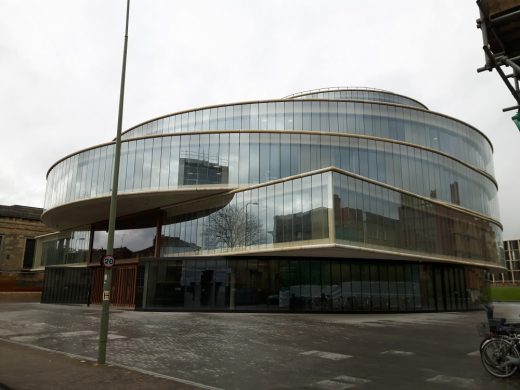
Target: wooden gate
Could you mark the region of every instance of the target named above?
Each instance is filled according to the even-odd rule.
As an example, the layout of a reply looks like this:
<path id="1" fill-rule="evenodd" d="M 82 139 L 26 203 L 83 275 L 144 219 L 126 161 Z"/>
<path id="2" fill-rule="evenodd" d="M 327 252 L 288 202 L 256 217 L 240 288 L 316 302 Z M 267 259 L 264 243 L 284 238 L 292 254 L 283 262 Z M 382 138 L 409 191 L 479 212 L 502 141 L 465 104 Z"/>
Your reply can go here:
<path id="1" fill-rule="evenodd" d="M 137 263 L 133 264 L 129 264 L 115 265 L 112 269 L 112 282 L 110 298 L 111 305 L 135 308 L 136 277 L 137 275 Z M 91 268 L 91 302 L 95 304 L 102 304 L 103 281 L 104 268 L 100 267 Z"/>

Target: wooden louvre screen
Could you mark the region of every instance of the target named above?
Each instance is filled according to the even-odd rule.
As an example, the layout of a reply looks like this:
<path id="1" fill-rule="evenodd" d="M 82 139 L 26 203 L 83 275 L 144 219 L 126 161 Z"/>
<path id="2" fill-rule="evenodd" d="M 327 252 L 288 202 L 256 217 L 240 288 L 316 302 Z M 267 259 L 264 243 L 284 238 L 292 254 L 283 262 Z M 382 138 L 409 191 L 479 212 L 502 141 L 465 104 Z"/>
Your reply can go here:
<path id="1" fill-rule="evenodd" d="M 135 296 L 136 286 L 137 264 L 126 264 L 124 265 L 115 265 L 112 270 L 112 283 L 110 299 L 110 303 L 115 306 L 135 308 Z M 104 268 L 100 267 L 95 268 L 91 268 L 92 272 L 91 279 L 91 302 L 95 304 L 102 304 L 103 282 Z"/>

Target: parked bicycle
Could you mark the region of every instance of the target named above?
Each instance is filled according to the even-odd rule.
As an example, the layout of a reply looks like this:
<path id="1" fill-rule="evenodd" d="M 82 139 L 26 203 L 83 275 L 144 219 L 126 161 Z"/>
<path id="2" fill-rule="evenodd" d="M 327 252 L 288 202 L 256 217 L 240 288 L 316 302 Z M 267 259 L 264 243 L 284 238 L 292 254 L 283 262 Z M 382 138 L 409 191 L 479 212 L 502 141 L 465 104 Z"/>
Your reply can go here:
<path id="1" fill-rule="evenodd" d="M 495 319 L 493 316 L 493 308 L 485 304 L 484 308 L 486 311 L 488 321 L 479 325 L 479 334 L 484 337 L 480 345 L 480 350 L 481 362 L 488 373 L 498 378 L 507 378 L 513 376 L 518 370 L 520 366 L 520 324 L 507 324 L 505 319 Z"/>

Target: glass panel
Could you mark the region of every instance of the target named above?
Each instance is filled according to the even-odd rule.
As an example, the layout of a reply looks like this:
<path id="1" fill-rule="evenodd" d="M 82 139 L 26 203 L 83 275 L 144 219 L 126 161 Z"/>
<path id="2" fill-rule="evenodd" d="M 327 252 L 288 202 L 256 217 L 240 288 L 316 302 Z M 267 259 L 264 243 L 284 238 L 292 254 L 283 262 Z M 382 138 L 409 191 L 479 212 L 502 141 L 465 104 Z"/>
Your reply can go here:
<path id="1" fill-rule="evenodd" d="M 136 142 L 129 142 L 128 151 L 128 157 L 126 177 L 124 189 L 127 190 L 133 190 L 134 186 L 135 169 L 136 151 Z"/>
<path id="2" fill-rule="evenodd" d="M 259 117 L 259 105 L 257 104 L 251 104 L 250 107 L 250 124 L 249 128 L 252 129 L 261 129 L 262 127 L 260 126 Z"/>
<path id="3" fill-rule="evenodd" d="M 279 102 L 275 104 L 275 129 L 279 130 L 283 130 L 287 128 L 285 126 L 286 122 L 285 120 L 284 113 L 285 109 L 284 108 L 285 103 Z M 289 129 L 288 126 L 287 129 Z"/>
<path id="4" fill-rule="evenodd" d="M 249 167 L 247 163 L 249 159 L 249 152 L 250 148 L 249 141 L 250 135 L 246 133 L 242 133 L 240 136 L 240 149 L 239 154 L 240 152 L 239 161 L 239 183 L 244 184 L 249 183 Z"/>
<path id="5" fill-rule="evenodd" d="M 342 262 L 341 265 L 342 287 L 342 297 L 341 301 L 342 305 L 342 310 L 350 311 L 354 309 L 354 297 L 352 289 L 352 283 L 351 264 L 346 262 Z"/>
<path id="6" fill-rule="evenodd" d="M 90 238 L 90 230 L 75 230 L 73 231 L 66 231 L 50 236 L 41 239 L 41 253 L 40 266 L 46 266 L 63 264 L 82 263 L 87 263 L 88 249 Z"/>
<path id="7" fill-rule="evenodd" d="M 303 125 L 302 120 L 303 122 L 302 115 L 303 106 L 302 102 L 293 102 L 294 118 L 293 130 L 301 130 L 303 129 Z"/>
<path id="8" fill-rule="evenodd" d="M 271 143 L 270 146 L 270 159 L 269 178 L 270 180 L 277 179 L 281 177 L 281 168 L 280 145 L 280 134 L 272 133 L 270 136 Z"/>
<path id="9" fill-rule="evenodd" d="M 301 173 L 300 162 L 300 151 L 301 147 L 300 136 L 299 134 L 297 135 L 291 135 L 290 138 L 290 175 L 295 175 Z M 282 146 L 282 152 L 283 150 L 283 144 Z"/>
<path id="10" fill-rule="evenodd" d="M 276 124 L 276 103 L 268 103 L 267 106 L 267 129 L 269 130 L 273 130 L 277 129 Z M 283 109 L 283 104 L 282 106 L 282 111 Z"/>
<path id="11" fill-rule="evenodd" d="M 157 188 L 159 185 L 161 170 L 161 155 L 162 141 L 162 137 L 160 138 L 154 138 L 153 141 L 152 159 L 151 170 L 150 177 L 151 175 L 151 182 L 150 186 L 153 188 Z"/>
<path id="12" fill-rule="evenodd" d="M 294 128 L 294 103 L 292 102 L 288 102 L 284 103 L 284 127 L 287 130 L 293 130 Z M 277 105 L 277 117 L 278 119 L 279 111 L 278 113 L 279 108 Z"/>
<path id="13" fill-rule="evenodd" d="M 238 184 L 239 182 L 238 174 L 239 162 L 239 150 L 240 146 L 239 139 L 240 141 L 239 134 L 235 133 L 229 135 L 229 182 L 232 184 Z"/>
<path id="14" fill-rule="evenodd" d="M 265 182 L 271 180 L 270 171 L 270 144 L 269 140 L 270 134 L 260 134 L 259 139 L 260 137 L 259 152 L 259 176 L 260 174 L 259 182 Z"/>
<path id="15" fill-rule="evenodd" d="M 262 103 L 258 105 L 258 128 L 261 130 L 267 130 L 268 126 L 268 121 L 267 114 L 268 116 L 267 109 L 267 105 L 266 103 Z"/>
<path id="16" fill-rule="evenodd" d="M 302 129 L 305 130 L 313 130 L 313 129 L 311 121 L 311 111 L 312 105 L 311 107 L 311 102 L 303 102 L 302 105 Z"/>
<path id="17" fill-rule="evenodd" d="M 249 183 L 258 183 L 260 175 L 260 148 L 259 134 L 251 133 L 249 139 L 249 153 L 245 161 L 249 160 Z"/>

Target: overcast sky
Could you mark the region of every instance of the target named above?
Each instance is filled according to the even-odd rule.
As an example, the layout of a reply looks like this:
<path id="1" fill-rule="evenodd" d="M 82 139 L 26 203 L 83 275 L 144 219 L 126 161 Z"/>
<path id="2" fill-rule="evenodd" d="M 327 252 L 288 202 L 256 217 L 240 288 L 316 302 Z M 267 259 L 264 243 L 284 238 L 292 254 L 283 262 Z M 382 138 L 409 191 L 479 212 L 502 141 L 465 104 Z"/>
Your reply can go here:
<path id="1" fill-rule="evenodd" d="M 283 97 L 294 92 L 330 86 L 365 86 L 385 89 L 415 98 L 434 110 L 453 116 L 474 125 L 486 134 L 494 144 L 496 177 L 499 184 L 499 198 L 505 239 L 520 238 L 520 221 L 518 209 L 519 181 L 517 170 L 520 160 L 520 135 L 510 118 L 513 113 L 502 113 L 501 108 L 514 105 L 514 101 L 496 72 L 477 74 L 476 69 L 484 63 L 480 30 L 475 29 L 478 10 L 474 0 L 328 1 L 283 0 L 214 1 L 132 0 L 131 6 L 126 91 L 123 129 L 154 117 L 185 109 L 219 103 Z M 125 0 L 0 0 L 0 204 L 18 204 L 43 207 L 46 171 L 56 160 L 78 150 L 111 140 L 115 137 L 123 44 Z"/>

